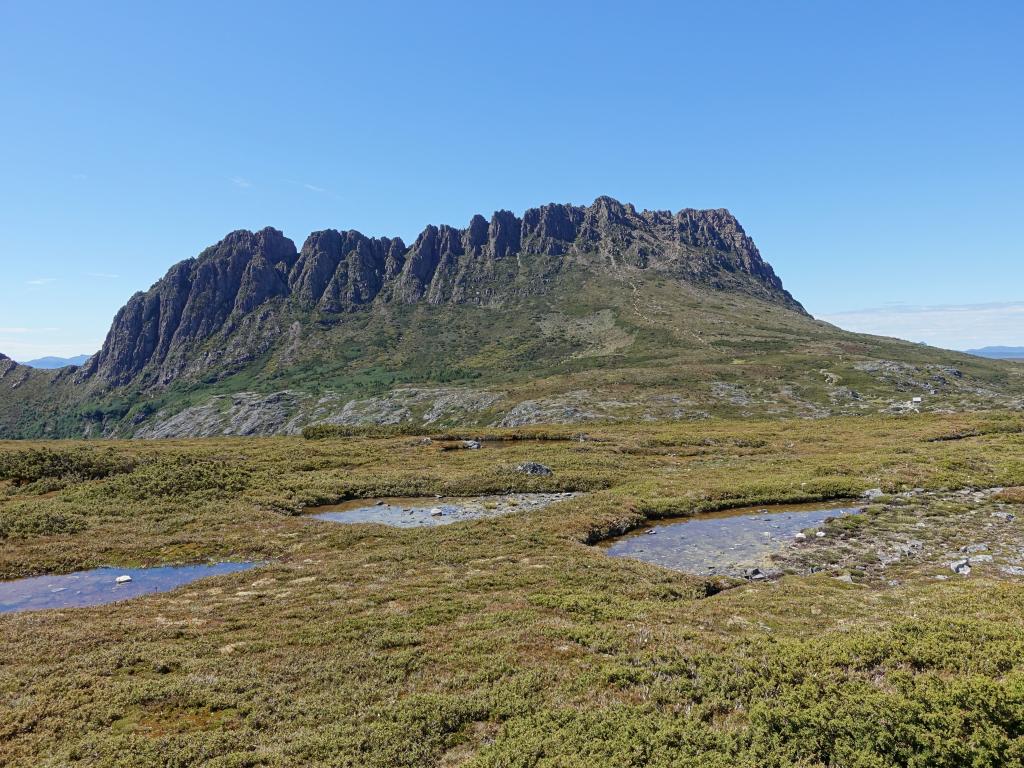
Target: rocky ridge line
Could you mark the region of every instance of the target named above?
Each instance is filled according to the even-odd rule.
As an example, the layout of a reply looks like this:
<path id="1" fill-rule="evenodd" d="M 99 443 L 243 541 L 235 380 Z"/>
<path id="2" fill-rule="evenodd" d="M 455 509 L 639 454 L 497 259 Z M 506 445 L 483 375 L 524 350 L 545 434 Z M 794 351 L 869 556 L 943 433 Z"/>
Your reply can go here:
<path id="1" fill-rule="evenodd" d="M 78 379 L 115 387 L 131 383 L 146 369 L 159 385 L 171 382 L 188 366 L 204 365 L 188 359 L 207 338 L 240 330 L 247 332 L 254 357 L 283 332 L 263 309 L 276 299 L 288 300 L 301 309 L 336 316 L 378 303 L 499 304 L 517 277 L 527 267 L 549 275 L 572 263 L 608 270 L 655 269 L 711 287 L 736 287 L 802 311 L 737 221 L 727 210 L 640 211 L 604 196 L 588 207 L 554 204 L 527 210 L 522 218 L 502 209 L 487 220 L 476 214 L 465 229 L 430 225 L 407 247 L 401 238 L 369 237 L 357 231 L 324 230 L 310 234 L 300 251 L 279 230 L 235 231 L 197 257 L 180 262 L 147 291 L 135 294 L 115 317 L 102 349 L 79 370 Z"/>

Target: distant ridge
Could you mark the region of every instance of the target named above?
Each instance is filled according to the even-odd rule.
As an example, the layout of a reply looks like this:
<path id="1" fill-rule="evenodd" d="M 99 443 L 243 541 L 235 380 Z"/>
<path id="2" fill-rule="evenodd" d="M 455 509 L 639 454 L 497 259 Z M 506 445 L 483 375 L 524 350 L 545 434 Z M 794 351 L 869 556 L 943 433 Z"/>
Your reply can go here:
<path id="1" fill-rule="evenodd" d="M 1002 346 L 989 346 L 981 348 L 966 350 L 966 353 L 982 357 L 994 359 L 1024 359 L 1024 347 Z"/>
<path id="2" fill-rule="evenodd" d="M 20 361 L 20 364 L 30 367 L 40 369 L 55 369 L 70 366 L 79 366 L 85 363 L 89 359 L 90 355 L 85 354 L 67 358 L 53 356 L 47 356 L 26 361 Z"/>

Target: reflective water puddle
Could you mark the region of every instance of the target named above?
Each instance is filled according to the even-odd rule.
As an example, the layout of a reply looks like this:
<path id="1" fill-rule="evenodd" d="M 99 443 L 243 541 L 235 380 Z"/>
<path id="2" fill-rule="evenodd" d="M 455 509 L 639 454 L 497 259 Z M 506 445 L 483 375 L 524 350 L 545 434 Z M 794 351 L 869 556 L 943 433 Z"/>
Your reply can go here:
<path id="1" fill-rule="evenodd" d="M 473 450 L 477 449 L 492 450 L 504 450 L 517 448 L 530 449 L 549 448 L 553 446 L 560 447 L 569 442 L 580 442 L 567 439 L 545 439 L 527 438 L 507 439 L 483 438 L 481 439 L 447 440 L 436 440 L 432 442 L 443 450 Z"/>
<path id="2" fill-rule="evenodd" d="M 405 528 L 442 525 L 543 508 L 555 502 L 570 498 L 577 494 L 567 493 L 529 493 L 456 498 L 417 497 L 370 499 L 355 500 L 338 505 L 308 509 L 314 518 L 341 523 L 376 523 Z"/>
<path id="3" fill-rule="evenodd" d="M 104 567 L 64 575 L 31 577 L 10 581 L 0 582 L 0 613 L 45 609 L 78 607 L 103 604 L 124 600 L 150 593 L 168 591 L 185 584 L 207 577 L 247 570 L 261 564 L 250 562 L 222 562 L 222 563 L 123 569 Z"/>
<path id="4" fill-rule="evenodd" d="M 772 556 L 815 537 L 817 532 L 812 529 L 830 518 L 859 513 L 862 508 L 847 502 L 836 504 L 807 504 L 741 508 L 658 522 L 600 545 L 612 556 L 633 558 L 693 574 L 734 576 L 758 579 L 773 575 Z"/>

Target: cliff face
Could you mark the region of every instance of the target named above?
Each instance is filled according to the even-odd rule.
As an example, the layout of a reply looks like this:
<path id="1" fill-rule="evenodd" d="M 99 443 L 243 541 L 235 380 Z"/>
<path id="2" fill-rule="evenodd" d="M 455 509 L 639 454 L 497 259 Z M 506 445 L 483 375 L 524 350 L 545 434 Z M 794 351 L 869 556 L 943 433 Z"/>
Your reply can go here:
<path id="1" fill-rule="evenodd" d="M 539 276 L 571 266 L 628 274 L 629 270 L 657 270 L 678 279 L 715 288 L 737 290 L 802 311 L 733 216 L 725 210 L 638 211 L 604 196 L 588 207 L 552 204 L 526 211 L 521 219 L 508 211 L 497 211 L 489 220 L 475 215 L 465 229 L 429 225 L 409 247 L 399 238 L 371 238 L 353 230 L 312 232 L 298 253 L 293 242 L 274 229 L 234 232 L 195 258 L 177 264 L 147 292 L 135 294 L 117 314 L 101 350 L 84 365 L 77 377 L 107 387 L 123 386 L 144 377 L 147 383 L 165 385 L 183 373 L 201 374 L 206 360 L 196 351 L 214 336 L 243 330 L 248 340 L 245 355 L 256 357 L 282 333 L 269 310 L 276 300 L 311 313 L 336 316 L 381 304 L 445 303 L 500 304 L 516 278 Z M 542 290 L 543 279 L 520 281 L 519 290 Z"/>
<path id="2" fill-rule="evenodd" d="M 242 317 L 272 298 L 289 293 L 287 278 L 297 258 L 294 244 L 279 232 L 268 228 L 256 233 L 242 231 L 234 232 L 199 256 L 174 265 L 165 276 L 145 293 L 136 293 L 116 315 L 101 350 L 82 367 L 80 378 L 96 377 L 111 386 L 128 384 L 147 364 L 162 364 L 218 332 L 231 329 Z"/>

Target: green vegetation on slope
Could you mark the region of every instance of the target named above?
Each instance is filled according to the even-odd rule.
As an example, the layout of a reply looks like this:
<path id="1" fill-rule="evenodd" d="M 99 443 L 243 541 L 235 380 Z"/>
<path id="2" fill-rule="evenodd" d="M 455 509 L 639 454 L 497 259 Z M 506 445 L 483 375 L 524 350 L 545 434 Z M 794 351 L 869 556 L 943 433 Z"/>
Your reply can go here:
<path id="1" fill-rule="evenodd" d="M 195 409 L 170 435 L 177 436 L 278 432 L 333 418 L 348 421 L 432 421 L 442 425 L 499 423 L 513 414 L 517 423 L 755 416 L 808 416 L 879 412 L 924 394 L 924 410 L 962 410 L 1020 406 L 1024 393 L 1024 367 L 893 340 L 847 333 L 785 307 L 748 296 L 640 274 L 625 278 L 568 268 L 537 293 L 511 291 L 502 305 L 392 305 L 328 316 L 305 313 L 288 304 L 269 302 L 265 311 L 277 327 L 299 330 L 274 334 L 271 348 L 250 356 L 251 331 L 243 326 L 225 337 L 216 336 L 192 352 L 206 366 L 163 389 L 143 383 L 109 391 L 44 372 L 31 372 L 12 398 L 0 398 L 0 434 L 12 437 L 154 436 L 146 427 L 163 424 L 185 409 Z M 238 392 L 267 396 L 286 392 L 288 397 L 271 403 L 257 400 L 233 415 L 228 413 Z M 346 403 L 369 403 L 363 412 L 344 414 Z M 412 403 L 387 400 L 411 392 Z M 447 410 L 435 415 L 437 403 L 448 403 Z"/>

